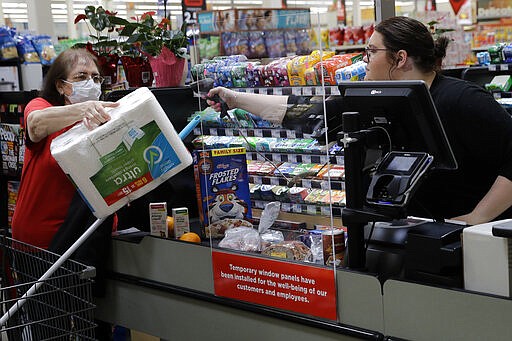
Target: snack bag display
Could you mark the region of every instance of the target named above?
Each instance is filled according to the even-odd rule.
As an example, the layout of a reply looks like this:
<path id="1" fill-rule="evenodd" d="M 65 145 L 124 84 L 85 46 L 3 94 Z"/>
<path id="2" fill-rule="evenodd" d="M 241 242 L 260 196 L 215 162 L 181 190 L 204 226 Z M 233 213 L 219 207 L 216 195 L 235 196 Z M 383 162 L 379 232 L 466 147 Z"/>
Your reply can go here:
<path id="1" fill-rule="evenodd" d="M 310 41 L 310 36 L 307 30 L 300 30 L 296 32 L 295 39 L 297 49 L 296 53 L 299 54 L 307 54 L 311 52 L 311 48 L 310 44 L 311 40 Z"/>
<path id="2" fill-rule="evenodd" d="M 336 55 L 330 58 L 320 62 L 315 65 L 316 75 L 319 82 L 322 78 L 322 71 L 325 84 L 333 85 L 337 85 L 336 76 L 336 72 L 337 70 L 355 63 L 362 60 L 363 56 L 361 53 L 348 53 L 350 54 Z"/>
<path id="3" fill-rule="evenodd" d="M 37 52 L 34 46 L 31 41 L 32 40 L 32 36 L 22 36 L 24 37 L 19 37 L 17 44 L 18 53 L 21 57 L 24 63 L 40 63 L 41 61 Z"/>
<path id="4" fill-rule="evenodd" d="M 285 46 L 284 33 L 281 31 L 265 31 L 265 43 L 269 58 L 275 58 L 280 57 L 285 55 Z"/>
<path id="5" fill-rule="evenodd" d="M 0 30 L 0 54 L 1 60 L 6 60 L 18 58 L 18 54 L 15 39 L 14 41 L 15 30 L 11 28 L 1 27 Z"/>
<path id="6" fill-rule="evenodd" d="M 290 83 L 291 86 L 297 86 L 306 85 L 305 76 L 304 77 L 305 71 L 308 65 L 308 56 L 296 56 L 289 62 L 287 66 Z"/>
<path id="7" fill-rule="evenodd" d="M 266 56 L 267 52 L 265 44 L 264 36 L 262 32 L 252 31 L 250 32 L 249 33 L 249 57 L 252 58 L 261 58 Z"/>
<path id="8" fill-rule="evenodd" d="M 247 170 L 246 149 L 242 147 L 234 148 L 213 149 L 202 151 L 198 150 L 193 153 L 195 179 L 200 221 L 204 237 L 218 238 L 223 236 L 226 229 L 234 227 L 243 226 L 245 220 L 252 218 L 251 205 Z"/>
<path id="9" fill-rule="evenodd" d="M 41 65 L 51 65 L 55 59 L 57 55 L 56 53 L 50 36 L 46 35 L 37 35 L 32 39 L 32 43 L 41 61 Z"/>

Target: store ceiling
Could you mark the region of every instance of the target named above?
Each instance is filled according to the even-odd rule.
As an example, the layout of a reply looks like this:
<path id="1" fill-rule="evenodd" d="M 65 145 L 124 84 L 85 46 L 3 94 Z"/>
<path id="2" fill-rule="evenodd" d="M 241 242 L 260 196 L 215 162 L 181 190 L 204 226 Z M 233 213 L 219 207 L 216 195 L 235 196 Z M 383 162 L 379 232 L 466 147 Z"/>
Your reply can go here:
<path id="1" fill-rule="evenodd" d="M 137 16 L 147 11 L 163 11 L 163 0 L 105 0 L 101 1 L 79 0 L 73 0 L 73 10 L 75 15 L 82 12 L 86 5 L 102 5 L 117 12 L 119 16 L 126 16 L 128 9 L 133 8 Z M 27 0 L 1 0 L 3 13 L 5 18 L 9 18 L 13 23 L 27 23 Z M 265 1 L 261 0 L 207 0 L 207 4 L 211 5 L 212 9 L 247 8 L 262 7 Z M 288 7 L 305 7 L 310 8 L 313 13 L 317 12 L 324 13 L 328 11 L 329 7 L 333 6 L 333 0 L 288 0 Z M 52 0 L 51 5 L 54 22 L 66 22 L 67 18 L 67 0 Z M 181 17 L 181 0 L 168 0 L 167 5 L 167 10 L 171 12 L 171 16 Z M 361 6 L 373 6 L 373 0 L 360 0 Z M 345 0 L 348 11 L 352 5 L 352 0 Z"/>

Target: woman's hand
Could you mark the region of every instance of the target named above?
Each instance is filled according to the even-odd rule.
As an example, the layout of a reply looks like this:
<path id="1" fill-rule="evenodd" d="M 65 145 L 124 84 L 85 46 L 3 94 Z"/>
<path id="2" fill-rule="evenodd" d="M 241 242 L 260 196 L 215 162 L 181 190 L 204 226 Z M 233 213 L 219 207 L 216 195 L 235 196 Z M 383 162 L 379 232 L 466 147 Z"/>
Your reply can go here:
<path id="1" fill-rule="evenodd" d="M 82 120 L 85 126 L 90 130 L 91 130 L 101 125 L 110 120 L 110 115 L 106 112 L 105 108 L 112 107 L 116 107 L 120 104 L 116 102 L 92 101 L 86 101 L 86 102 L 74 104 L 74 106 L 77 106 L 77 111 L 79 115 L 79 119 L 76 121 Z"/>
<path id="2" fill-rule="evenodd" d="M 212 89 L 208 92 L 207 99 L 207 104 L 211 107 L 216 111 L 221 111 L 221 104 L 211 99 L 215 97 L 216 95 L 227 104 L 228 108 L 232 109 L 237 107 L 236 99 L 237 101 L 237 92 L 228 89 L 223 87 L 217 87 Z"/>
<path id="3" fill-rule="evenodd" d="M 120 106 L 114 102 L 92 101 L 86 102 L 61 106 L 54 106 L 39 110 L 36 110 L 30 113 L 27 118 L 27 131 L 29 139 L 33 142 L 36 143 L 50 135 L 64 128 L 83 120 L 84 124 L 88 129 L 93 129 L 111 119 L 109 115 L 104 108 Z"/>

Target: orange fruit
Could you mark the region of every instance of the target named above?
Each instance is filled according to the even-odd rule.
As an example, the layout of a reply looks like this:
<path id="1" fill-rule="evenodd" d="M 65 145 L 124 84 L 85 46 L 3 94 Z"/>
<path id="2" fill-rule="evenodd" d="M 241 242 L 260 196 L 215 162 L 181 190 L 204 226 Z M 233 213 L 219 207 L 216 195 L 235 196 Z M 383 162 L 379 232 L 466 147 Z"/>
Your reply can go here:
<path id="1" fill-rule="evenodd" d="M 174 237 L 174 218 L 170 216 L 167 216 L 167 225 L 169 238 Z"/>
<path id="2" fill-rule="evenodd" d="M 201 241 L 201 239 L 199 235 L 193 232 L 186 232 L 188 233 L 184 233 L 179 239 L 179 240 L 196 243 L 200 243 Z"/>

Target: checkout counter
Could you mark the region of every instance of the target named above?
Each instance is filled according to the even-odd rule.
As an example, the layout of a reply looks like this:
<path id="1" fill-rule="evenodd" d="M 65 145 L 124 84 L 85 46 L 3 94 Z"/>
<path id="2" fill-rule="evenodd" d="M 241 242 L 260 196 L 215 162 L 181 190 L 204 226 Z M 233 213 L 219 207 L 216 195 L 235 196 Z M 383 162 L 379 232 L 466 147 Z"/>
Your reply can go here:
<path id="1" fill-rule="evenodd" d="M 105 298 L 98 300 L 96 314 L 99 319 L 145 332 L 165 339 L 180 340 L 230 340 L 240 338 L 247 340 L 276 339 L 299 340 L 404 339 L 419 340 L 512 340 L 512 330 L 509 320 L 512 313 L 512 301 L 507 296 L 425 284 L 391 277 L 381 284 L 376 275 L 364 272 L 356 272 L 341 268 L 336 271 L 338 321 L 328 321 L 215 296 L 214 291 L 210 246 L 146 236 L 137 238 L 115 237 L 109 266 L 111 271 Z M 509 245 L 505 238 L 479 234 L 472 237 L 471 230 L 491 230 L 496 223 L 489 223 L 465 229 L 464 240 L 476 239 L 473 243 L 486 243 L 490 241 Z M 487 272 L 491 271 L 491 260 L 481 259 L 483 263 L 488 262 Z M 497 274 L 507 269 L 494 269 Z M 475 256 L 464 254 L 465 260 Z M 475 250 L 479 255 L 482 250 Z"/>
<path id="2" fill-rule="evenodd" d="M 429 155 L 391 154 L 378 170 L 373 193 L 365 198 L 362 189 L 361 140 L 361 133 L 376 132 L 371 129 L 362 130 L 357 112 L 366 112 L 369 97 L 356 95 L 350 103 L 346 92 L 344 100 L 354 106 L 353 111 L 343 116 L 344 133 L 338 137 L 338 143 L 344 143 L 346 179 L 347 207 L 343 209 L 342 218 L 348 229 L 348 268 L 341 267 L 334 269 L 336 320 L 329 320 L 217 296 L 214 289 L 213 250 L 206 242 L 200 245 L 148 236 L 114 237 L 112 252 L 109 262 L 110 275 L 105 298 L 98 300 L 96 314 L 99 319 L 154 335 L 164 339 L 181 340 L 262 340 L 346 340 L 359 339 L 392 340 L 396 339 L 425 340 L 512 340 L 512 332 L 509 321 L 512 314 L 512 303 L 508 289 L 510 281 L 508 239 L 491 235 L 492 227 L 500 222 L 469 227 L 422 224 L 408 228 L 396 244 L 397 271 L 391 271 L 382 276 L 383 271 L 371 272 L 364 268 L 371 252 L 390 255 L 390 250 L 378 250 L 377 245 L 364 249 L 364 226 L 371 221 L 390 221 L 401 216 L 411 191 L 401 187 L 414 188 L 418 177 L 431 167 L 441 169 L 456 169 L 456 163 L 425 86 L 417 82 L 401 83 L 382 81 L 382 90 L 392 102 L 382 97 L 382 106 L 391 105 L 395 110 L 397 99 L 403 102 L 402 120 L 423 134 L 414 135 L 434 157 L 434 164 Z M 431 122 L 429 130 L 420 122 L 409 122 L 411 108 L 422 112 Z M 507 273 L 506 278 L 500 277 L 500 282 L 508 291 L 496 291 L 488 285 L 501 273 Z M 377 83 L 352 82 L 348 89 L 358 86 L 371 93 Z M 372 212 L 363 207 L 364 202 L 387 207 L 382 212 Z M 501 261 L 497 262 L 496 253 L 484 252 L 494 243 L 499 243 Z M 483 279 L 476 275 L 475 266 L 485 274 L 486 284 L 474 286 Z M 377 229 L 374 233 L 374 242 L 380 236 L 386 239 Z M 415 102 L 418 98 L 423 99 L 424 106 Z M 375 219 L 381 217 L 392 217 L 388 220 Z M 402 96 L 417 92 L 417 96 Z M 463 277 L 463 269 L 470 271 Z M 403 143 L 412 143 L 408 138 Z"/>

